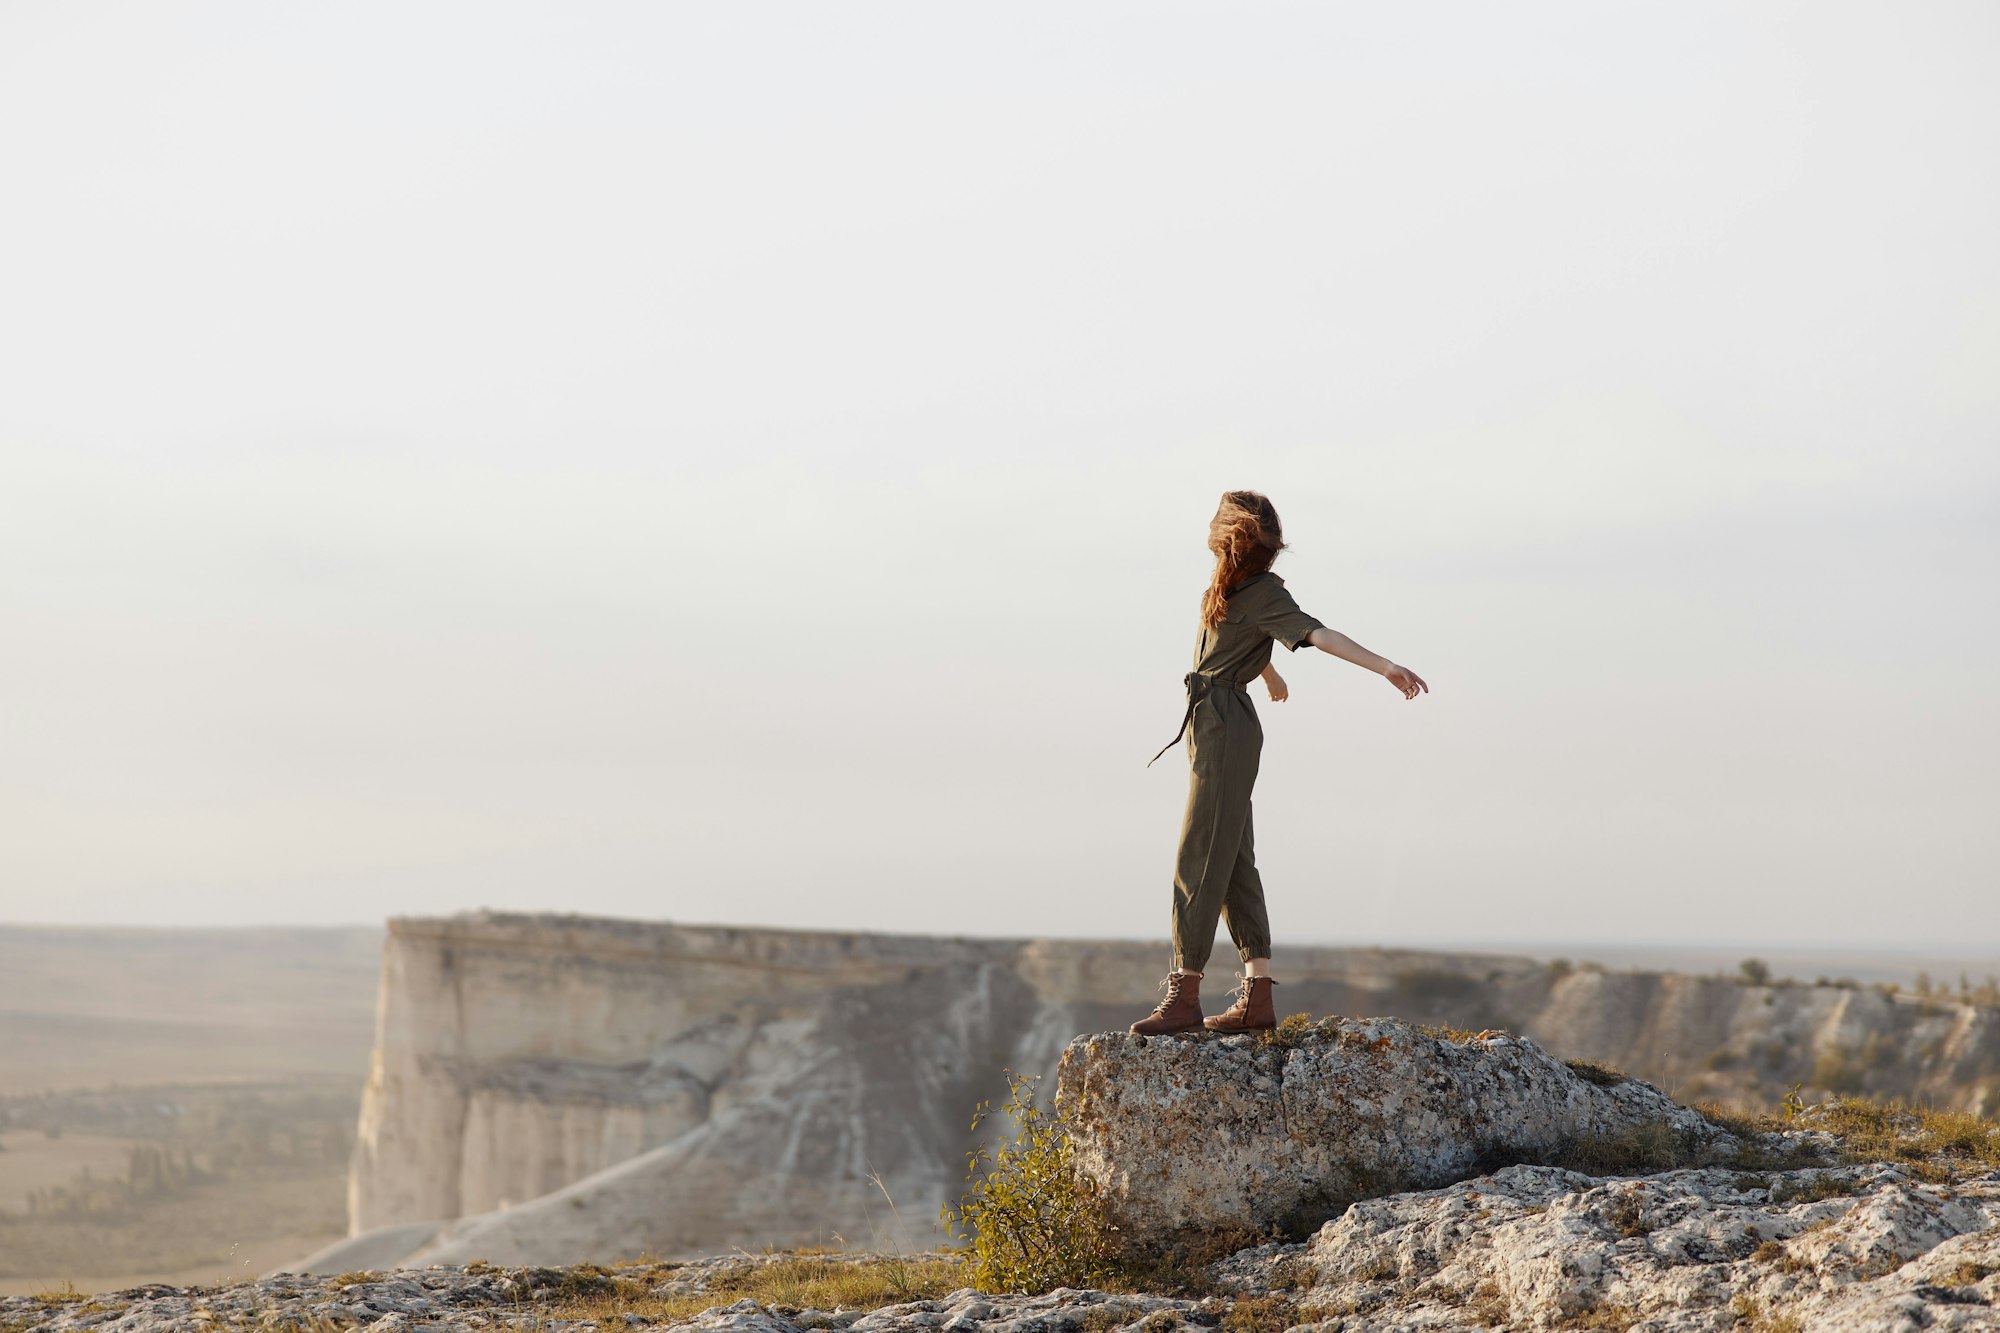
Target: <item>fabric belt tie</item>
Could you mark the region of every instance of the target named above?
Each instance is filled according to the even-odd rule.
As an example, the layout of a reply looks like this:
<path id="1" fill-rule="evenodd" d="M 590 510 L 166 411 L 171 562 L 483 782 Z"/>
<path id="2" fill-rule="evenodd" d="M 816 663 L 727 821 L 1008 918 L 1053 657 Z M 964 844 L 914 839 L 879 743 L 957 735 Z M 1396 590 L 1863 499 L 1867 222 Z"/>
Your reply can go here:
<path id="1" fill-rule="evenodd" d="M 1246 684 L 1216 676 L 1191 671 L 1183 678 L 1188 697 L 1187 706 L 1176 734 L 1148 763 L 1148 767 L 1176 744 L 1181 742 L 1191 724 L 1195 708 L 1199 701 L 1215 689 L 1227 690 L 1239 693 L 1248 693 Z"/>

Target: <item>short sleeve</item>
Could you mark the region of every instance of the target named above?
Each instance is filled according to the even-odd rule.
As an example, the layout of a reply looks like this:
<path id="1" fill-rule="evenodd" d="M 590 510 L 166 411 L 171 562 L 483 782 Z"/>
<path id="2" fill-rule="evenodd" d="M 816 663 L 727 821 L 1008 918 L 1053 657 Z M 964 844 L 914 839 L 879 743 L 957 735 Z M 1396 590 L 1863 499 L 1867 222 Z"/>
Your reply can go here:
<path id="1" fill-rule="evenodd" d="M 1269 586 L 1258 600 L 1252 614 L 1253 621 L 1260 630 L 1291 651 L 1296 651 L 1316 628 L 1323 628 L 1323 622 L 1301 610 L 1292 596 L 1279 581 L 1274 578 L 1267 581 Z"/>

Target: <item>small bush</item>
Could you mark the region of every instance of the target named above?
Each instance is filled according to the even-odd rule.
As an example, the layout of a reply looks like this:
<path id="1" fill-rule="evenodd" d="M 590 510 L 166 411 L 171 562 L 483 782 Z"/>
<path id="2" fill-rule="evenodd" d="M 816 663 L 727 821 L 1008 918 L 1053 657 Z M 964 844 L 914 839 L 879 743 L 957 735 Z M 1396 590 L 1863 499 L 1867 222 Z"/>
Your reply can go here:
<path id="1" fill-rule="evenodd" d="M 1771 971 L 1767 963 L 1762 959 L 1751 957 L 1743 960 L 1739 965 L 1739 980 L 1744 984 L 1760 986 L 1768 984 L 1771 979 Z"/>
<path id="2" fill-rule="evenodd" d="M 1037 1294 L 1062 1286 L 1087 1286 L 1113 1271 L 1113 1239 L 1095 1183 L 1077 1167 L 1072 1143 L 1061 1113 L 1041 1109 L 1034 1100 L 1035 1077 L 1007 1071 L 1011 1093 L 1001 1108 L 1017 1131 L 1011 1143 L 980 1146 L 967 1156 L 969 1188 L 956 1207 L 946 1202 L 939 1214 L 948 1235 L 966 1242 L 958 1257 L 967 1281 L 984 1292 L 1021 1291 Z M 982 1101 L 971 1124 L 975 1132 L 990 1117 L 990 1105 Z"/>

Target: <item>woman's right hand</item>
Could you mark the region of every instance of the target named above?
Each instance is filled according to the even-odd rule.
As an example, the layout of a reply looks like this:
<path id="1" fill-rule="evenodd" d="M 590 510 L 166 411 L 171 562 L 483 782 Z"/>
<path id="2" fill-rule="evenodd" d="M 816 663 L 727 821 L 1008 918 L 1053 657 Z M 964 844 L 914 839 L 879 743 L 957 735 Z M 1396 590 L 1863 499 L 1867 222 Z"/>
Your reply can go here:
<path id="1" fill-rule="evenodd" d="M 1407 668 L 1392 663 L 1389 668 L 1382 673 L 1384 677 L 1403 694 L 1406 699 L 1414 699 L 1420 693 L 1428 693 L 1428 685 L 1415 673 Z"/>

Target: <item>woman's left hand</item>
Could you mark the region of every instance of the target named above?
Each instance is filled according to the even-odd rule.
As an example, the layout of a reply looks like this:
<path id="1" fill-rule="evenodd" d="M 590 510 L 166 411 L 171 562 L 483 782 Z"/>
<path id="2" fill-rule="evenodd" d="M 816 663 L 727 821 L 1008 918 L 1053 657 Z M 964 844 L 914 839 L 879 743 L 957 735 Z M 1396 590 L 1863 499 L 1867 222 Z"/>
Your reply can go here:
<path id="1" fill-rule="evenodd" d="M 1407 668 L 1392 663 L 1388 669 L 1381 674 L 1408 699 L 1414 699 L 1420 693 L 1429 693 L 1429 687 L 1421 678 Z"/>
<path id="2" fill-rule="evenodd" d="M 1286 683 L 1280 675 L 1274 670 L 1267 669 L 1263 676 L 1269 692 L 1270 699 L 1275 702 L 1285 702 L 1288 698 L 1288 689 Z"/>

